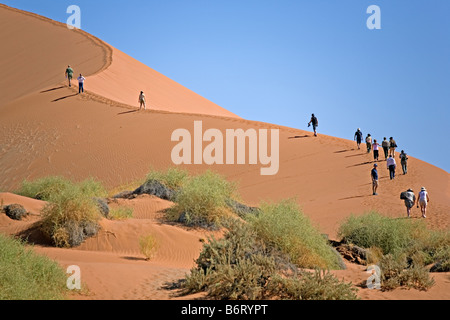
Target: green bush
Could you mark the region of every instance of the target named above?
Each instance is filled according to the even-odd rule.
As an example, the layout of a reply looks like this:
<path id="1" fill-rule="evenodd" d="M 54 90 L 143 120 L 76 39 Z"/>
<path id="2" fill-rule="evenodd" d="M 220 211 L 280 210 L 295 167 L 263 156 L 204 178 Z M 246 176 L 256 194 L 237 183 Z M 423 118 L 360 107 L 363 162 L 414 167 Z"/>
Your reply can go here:
<path id="1" fill-rule="evenodd" d="M 340 227 L 338 233 L 345 243 L 351 243 L 364 248 L 377 247 L 381 249 L 384 254 L 393 253 L 398 250 L 402 250 L 409 247 L 415 242 L 419 241 L 427 237 L 426 225 L 421 221 L 406 219 L 394 219 L 383 216 L 375 212 L 371 212 L 361 216 L 350 216 Z"/>
<path id="2" fill-rule="evenodd" d="M 192 269 L 190 274 L 186 278 L 182 288 L 184 294 L 206 291 L 210 298 L 217 299 L 250 300 L 275 299 L 356 299 L 355 289 L 352 289 L 350 284 L 341 283 L 333 276 L 329 274 L 323 277 L 317 274 L 299 273 L 297 267 L 290 263 L 287 256 L 275 248 L 268 246 L 247 223 L 236 220 L 228 220 L 226 224 L 229 231 L 219 240 L 212 238 L 205 244 L 199 257 L 196 261 L 197 267 Z"/>
<path id="3" fill-rule="evenodd" d="M 251 225 L 259 236 L 266 242 L 288 255 L 293 263 L 302 268 L 341 269 L 341 264 L 338 255 L 328 243 L 328 242 L 312 224 L 308 217 L 303 214 L 297 204 L 292 200 L 284 200 L 276 204 L 263 204 L 259 210 L 257 215 L 249 215 L 248 220 Z"/>
<path id="4" fill-rule="evenodd" d="M 378 254 L 377 258 L 382 274 L 382 286 L 386 291 L 400 286 L 404 286 L 421 290 L 427 290 L 434 284 L 433 280 L 429 276 L 427 265 L 435 263 L 431 271 L 448 270 L 449 266 L 450 246 L 450 237 L 448 231 L 439 231 L 429 230 L 424 222 L 407 219 L 394 219 L 382 216 L 374 212 L 358 217 L 352 216 L 341 225 L 339 232 L 344 242 L 351 243 L 365 248 L 376 247 L 382 251 L 382 255 Z"/>
<path id="5" fill-rule="evenodd" d="M 47 203 L 41 212 L 42 218 L 39 224 L 41 231 L 52 240 L 55 245 L 59 247 L 72 247 L 80 245 L 86 237 L 92 236 L 96 234 L 99 228 L 98 223 L 101 217 L 97 202 L 93 199 L 91 194 L 85 194 L 81 188 L 75 187 L 73 188 L 67 188 L 52 196 L 51 201 Z"/>
<path id="6" fill-rule="evenodd" d="M 219 227 L 224 218 L 230 215 L 230 210 L 227 205 L 227 199 L 234 197 L 236 190 L 236 186 L 228 181 L 220 175 L 210 171 L 208 171 L 203 174 L 191 178 L 186 181 L 182 189 L 177 193 L 174 206 L 167 211 L 170 220 L 181 221 L 189 226 Z"/>
<path id="7" fill-rule="evenodd" d="M 146 181 L 156 180 L 160 182 L 170 189 L 176 190 L 180 189 L 189 178 L 189 173 L 185 170 L 177 168 L 170 167 L 166 171 L 162 171 L 152 170 L 147 174 Z"/>
<path id="8" fill-rule="evenodd" d="M 50 201 L 53 196 L 66 189 L 72 187 L 72 182 L 63 177 L 57 176 L 50 176 L 46 177 L 32 181 L 24 180 L 22 183 L 20 189 L 16 193 L 23 196 L 40 200 Z"/>
<path id="9" fill-rule="evenodd" d="M 383 290 L 391 290 L 400 287 L 414 288 L 419 290 L 426 291 L 434 285 L 434 280 L 430 278 L 430 275 L 428 271 L 423 265 L 415 263 L 409 263 L 406 254 L 402 253 L 398 253 L 394 254 L 388 254 L 381 258 L 379 265 L 381 272 L 381 281 Z"/>
<path id="10" fill-rule="evenodd" d="M 31 249 L 27 249 L 20 241 L 9 238 L 0 234 L 0 300 L 59 300 L 65 298 L 67 277 L 64 272 L 56 262 L 52 261 L 46 257 L 35 254 Z"/>
<path id="11" fill-rule="evenodd" d="M 23 181 L 20 188 L 16 193 L 23 196 L 40 200 L 51 201 L 55 197 L 57 197 L 66 190 L 70 190 L 77 188 L 85 195 L 93 197 L 101 197 L 106 196 L 107 192 L 101 183 L 91 178 L 83 181 L 75 185 L 72 181 L 60 176 L 50 176 L 31 181 Z"/>

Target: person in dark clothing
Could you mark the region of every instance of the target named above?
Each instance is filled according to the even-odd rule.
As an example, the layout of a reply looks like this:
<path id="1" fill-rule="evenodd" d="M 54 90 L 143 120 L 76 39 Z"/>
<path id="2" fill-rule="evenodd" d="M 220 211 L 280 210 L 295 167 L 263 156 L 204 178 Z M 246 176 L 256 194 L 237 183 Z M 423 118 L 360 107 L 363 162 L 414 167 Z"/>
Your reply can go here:
<path id="1" fill-rule="evenodd" d="M 390 146 L 390 142 L 388 141 L 386 137 L 385 136 L 383 142 L 382 140 L 382 145 L 385 157 L 385 160 L 387 160 L 389 153 Z"/>
<path id="2" fill-rule="evenodd" d="M 377 193 L 377 189 L 379 185 L 378 178 L 378 173 L 377 169 L 378 165 L 376 164 L 374 164 L 374 166 L 372 170 L 371 169 L 372 187 L 373 195 L 378 195 Z"/>
<path id="3" fill-rule="evenodd" d="M 310 125 L 312 124 L 314 132 L 314 136 L 318 137 L 317 136 L 317 132 L 316 130 L 318 126 L 318 120 L 317 118 L 313 113 L 310 121 L 308 124 L 308 127 L 312 126 Z"/>
<path id="4" fill-rule="evenodd" d="M 406 173 L 407 175 L 407 162 L 408 158 L 406 153 L 402 150 L 400 155 L 399 157 L 401 161 L 401 164 L 404 176 Z"/>
<path id="5" fill-rule="evenodd" d="M 363 134 L 360 129 L 361 128 L 358 128 L 354 136 L 354 140 L 356 140 L 358 149 L 359 151 L 360 147 L 360 146 L 362 142 Z"/>

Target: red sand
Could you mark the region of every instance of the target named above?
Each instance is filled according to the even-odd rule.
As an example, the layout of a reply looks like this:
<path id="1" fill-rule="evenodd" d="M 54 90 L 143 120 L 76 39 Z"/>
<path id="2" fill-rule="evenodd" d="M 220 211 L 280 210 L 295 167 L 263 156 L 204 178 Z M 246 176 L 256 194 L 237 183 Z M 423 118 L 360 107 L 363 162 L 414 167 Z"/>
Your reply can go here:
<path id="1" fill-rule="evenodd" d="M 237 182 L 244 202 L 251 205 L 295 197 L 305 212 L 321 230 L 335 240 L 338 225 L 348 216 L 374 210 L 391 217 L 405 217 L 406 210 L 398 194 L 410 187 L 416 191 L 426 185 L 431 198 L 427 223 L 433 229 L 449 229 L 450 189 L 449 173 L 415 158 L 410 158 L 408 176 L 399 175 L 395 181 L 390 181 L 384 162 L 380 162 L 380 179 L 379 196 L 371 196 L 370 170 L 372 158 L 351 141 L 322 135 L 315 139 L 310 132 L 242 119 L 188 90 L 92 36 L 80 31 L 70 31 L 61 24 L 0 5 L 1 41 L 0 64 L 3 74 L 0 84 L 0 190 L 13 192 L 23 179 L 33 179 L 50 175 L 62 175 L 77 181 L 90 177 L 98 178 L 112 189 L 145 177 L 150 167 L 161 169 L 172 166 L 171 151 L 176 144 L 169 139 L 174 129 L 185 128 L 192 131 L 194 121 L 201 120 L 204 128 L 231 129 L 280 128 L 280 170 L 276 176 L 260 176 L 260 165 L 192 165 L 183 167 L 194 173 L 212 169 Z M 122 204 L 135 207 L 134 219 L 119 221 L 103 220 L 101 233 L 75 249 L 57 249 L 38 245 L 34 249 L 56 260 L 64 266 L 75 264 L 81 266 L 83 283 L 89 288 L 89 294 L 73 297 L 77 299 L 169 299 L 170 291 L 160 289 L 164 283 L 178 280 L 192 267 L 202 247 L 201 238 L 206 238 L 206 233 L 161 223 L 157 215 L 171 203 L 150 197 L 140 197 Z M 449 273 L 434 275 L 437 285 L 427 292 L 397 290 L 387 293 L 365 289 L 360 289 L 360 296 L 365 299 L 449 299 Z M 66 88 L 63 75 L 67 63 L 87 75 L 86 88 L 89 92 L 76 96 L 77 88 Z M 162 243 L 154 260 L 143 262 L 138 246 L 139 236 L 152 233 Z M 24 230 L 40 218 L 33 214 L 25 221 L 17 222 L 0 215 L 0 232 L 12 235 Z M 348 270 L 334 272 L 341 277 L 357 284 L 368 277 L 361 267 L 350 264 Z M 22 203 L 37 215 L 44 203 L 7 194 L 0 194 L 5 203 Z M 139 89 L 146 91 L 151 110 L 136 112 Z M 420 217 L 418 209 L 413 208 L 414 220 Z M 120 86 L 118 79 L 127 79 L 126 86 Z M 26 41 L 16 41 L 25 36 Z"/>

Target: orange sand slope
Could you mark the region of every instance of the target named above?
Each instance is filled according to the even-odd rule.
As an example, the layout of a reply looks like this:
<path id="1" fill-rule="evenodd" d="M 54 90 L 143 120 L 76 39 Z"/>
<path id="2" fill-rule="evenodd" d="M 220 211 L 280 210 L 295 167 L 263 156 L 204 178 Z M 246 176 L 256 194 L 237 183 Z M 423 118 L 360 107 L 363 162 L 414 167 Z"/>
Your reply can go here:
<path id="1" fill-rule="evenodd" d="M 338 225 L 349 215 L 374 210 L 391 217 L 405 217 L 405 208 L 399 197 L 400 192 L 411 187 L 417 192 L 421 186 L 427 186 L 431 199 L 427 222 L 431 228 L 449 228 L 450 178 L 447 172 L 410 156 L 408 176 L 398 175 L 396 180 L 390 182 L 384 162 L 380 162 L 380 179 L 379 197 L 371 196 L 370 171 L 373 159 L 351 141 L 322 135 L 315 139 L 310 132 L 241 119 L 209 102 L 99 40 L 80 31 L 70 31 L 62 25 L 41 17 L 0 6 L 1 41 L 0 64 L 5 71 L 0 84 L 0 191 L 13 192 L 24 179 L 33 179 L 50 175 L 62 175 L 77 181 L 90 177 L 97 178 L 111 188 L 144 178 L 150 167 L 162 169 L 172 166 L 171 152 L 176 143 L 171 141 L 172 131 L 184 127 L 193 134 L 193 121 L 203 121 L 203 131 L 213 127 L 225 134 L 225 129 L 280 129 L 280 161 L 278 175 L 260 176 L 261 165 L 185 165 L 186 169 L 194 173 L 212 169 L 239 183 L 242 200 L 252 206 L 262 202 L 295 197 L 305 212 L 320 229 L 335 240 Z M 201 249 L 200 239 L 208 234 L 162 223 L 158 218 L 161 209 L 170 204 L 157 199 L 144 197 L 123 204 L 135 207 L 135 218 L 123 221 L 102 221 L 102 230 L 98 237 L 88 240 L 79 248 L 70 250 L 36 246 L 36 250 L 58 261 L 64 266 L 76 264 L 82 268 L 84 279 L 92 295 L 79 299 L 166 299 L 170 294 L 160 289 L 165 282 L 178 280 L 192 266 Z M 360 295 L 367 299 L 398 299 L 408 297 L 412 299 L 449 299 L 449 275 L 436 276 L 437 284 L 430 292 L 397 291 L 387 294 L 372 293 L 366 290 Z M 156 259 L 145 263 L 138 251 L 138 237 L 150 231 L 162 242 Z M 86 85 L 88 92 L 77 96 L 77 89 L 65 86 L 63 75 L 67 63 L 89 76 Z M 16 222 L 1 216 L 0 233 L 18 234 L 40 218 L 32 214 L 26 221 Z M 137 96 L 134 91 L 145 90 L 153 110 L 137 112 Z M 367 274 L 352 265 L 342 276 L 356 282 Z M 24 203 L 32 200 L 1 194 L 5 201 Z M 132 85 L 119 86 L 118 79 L 128 79 Z M 413 208 L 414 219 L 419 217 L 418 209 Z M 36 70 L 37 74 L 30 78 L 29 70 Z M 39 77 L 42 72 L 48 76 Z"/>

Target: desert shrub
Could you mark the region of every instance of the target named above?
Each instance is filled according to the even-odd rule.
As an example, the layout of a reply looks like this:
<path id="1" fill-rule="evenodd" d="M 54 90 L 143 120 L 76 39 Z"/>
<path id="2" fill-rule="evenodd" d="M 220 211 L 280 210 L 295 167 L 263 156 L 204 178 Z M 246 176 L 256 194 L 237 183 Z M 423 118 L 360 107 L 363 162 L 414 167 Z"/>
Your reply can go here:
<path id="1" fill-rule="evenodd" d="M 244 222 L 236 220 L 227 220 L 226 224 L 228 231 L 221 240 L 210 238 L 208 243 L 204 244 L 203 250 L 196 261 L 197 265 L 186 278 L 182 288 L 184 294 L 206 291 L 209 297 L 215 299 L 257 300 L 266 299 L 356 299 L 355 290 L 348 285 L 341 284 L 332 274 L 322 277 L 313 276 L 307 273 L 299 273 L 297 267 L 289 262 L 289 257 L 274 247 L 267 246 L 252 227 Z"/>
<path id="2" fill-rule="evenodd" d="M 110 210 L 109 218 L 112 220 L 123 220 L 128 219 L 133 217 L 133 209 L 128 207 L 118 207 Z"/>
<path id="3" fill-rule="evenodd" d="M 355 244 L 364 248 L 377 247 L 383 251 L 383 254 L 393 253 L 398 250 L 402 250 L 409 247 L 415 242 L 426 237 L 426 226 L 423 221 L 416 221 L 404 219 L 394 219 L 383 216 L 375 212 L 373 212 L 360 216 L 351 216 L 339 227 L 339 236 L 343 238 L 343 242 Z"/>
<path id="4" fill-rule="evenodd" d="M 274 296 L 281 298 L 279 299 L 300 300 L 357 300 L 358 298 L 356 294 L 357 290 L 352 287 L 351 283 L 347 283 L 340 281 L 333 275 L 327 271 L 316 270 L 313 272 L 302 272 L 299 277 L 295 278 L 280 277 L 279 275 L 276 275 L 270 285 L 270 290 Z"/>
<path id="5" fill-rule="evenodd" d="M 227 205 L 227 199 L 232 198 L 236 191 L 236 186 L 228 181 L 220 175 L 210 171 L 208 171 L 200 175 L 193 177 L 186 181 L 182 189 L 177 193 L 174 206 L 167 211 L 169 220 L 180 221 L 189 226 L 216 227 L 221 225 L 221 221 L 229 215 L 230 211 Z"/>
<path id="6" fill-rule="evenodd" d="M 43 233 L 49 237 L 57 247 L 72 247 L 77 246 L 82 243 L 86 237 L 92 236 L 96 234 L 99 228 L 98 221 L 101 217 L 96 201 L 92 198 L 90 194 L 86 195 L 80 188 L 75 187 L 73 188 L 67 188 L 59 192 L 57 196 L 53 195 L 51 201 L 46 205 L 41 212 L 42 218 L 39 227 Z"/>
<path id="7" fill-rule="evenodd" d="M 171 189 L 176 190 L 180 189 L 183 185 L 188 179 L 189 175 L 188 171 L 182 169 L 170 167 L 165 171 L 152 170 L 147 174 L 146 181 L 156 180 L 162 183 L 167 187 Z"/>
<path id="8" fill-rule="evenodd" d="M 249 215 L 248 220 L 251 225 L 259 236 L 267 243 L 277 248 L 288 255 L 293 263 L 300 267 L 307 268 L 338 269 L 342 268 L 339 260 L 340 256 L 334 252 L 333 248 L 328 244 L 327 239 L 323 237 L 316 227 L 314 227 L 308 217 L 303 214 L 297 204 L 292 200 L 284 200 L 276 204 L 262 204 L 260 209 L 257 215 Z"/>
<path id="9" fill-rule="evenodd" d="M 55 300 L 64 299 L 66 282 L 67 278 L 64 272 L 57 263 L 43 256 L 38 255 L 31 250 L 26 248 L 23 243 L 18 240 L 12 239 L 0 234 L 0 300 Z"/>
<path id="10" fill-rule="evenodd" d="M 71 190 L 75 188 L 80 189 L 80 192 L 88 196 L 95 197 L 99 197 L 106 196 L 107 192 L 101 183 L 91 178 L 85 180 L 77 184 L 63 177 L 57 176 L 51 176 L 31 181 L 23 181 L 20 188 L 17 192 L 17 194 L 35 199 L 47 201 L 52 201 L 53 197 L 57 197 L 66 190 Z"/>
<path id="11" fill-rule="evenodd" d="M 418 263 L 409 263 L 406 254 L 402 253 L 397 253 L 395 254 L 387 254 L 381 258 L 379 265 L 381 272 L 381 282 L 383 290 L 391 290 L 400 287 L 406 287 L 426 291 L 434 285 L 434 280 L 430 278 L 430 275 L 427 269 L 422 265 Z"/>
<path id="12" fill-rule="evenodd" d="M 63 177 L 57 176 L 50 176 L 46 177 L 32 181 L 24 180 L 22 183 L 20 189 L 16 193 L 23 196 L 40 200 L 50 201 L 53 196 L 57 194 L 61 191 L 71 187 L 72 183 L 71 181 Z"/>
<path id="13" fill-rule="evenodd" d="M 155 254 L 158 247 L 158 243 L 156 239 L 152 234 L 140 237 L 139 242 L 140 249 L 142 254 L 146 257 L 146 260 L 150 260 L 154 255 Z"/>
<path id="14" fill-rule="evenodd" d="M 450 272 L 450 246 L 443 246 L 438 249 L 433 257 L 433 259 L 435 263 L 432 267 L 430 271 L 435 272 Z"/>

